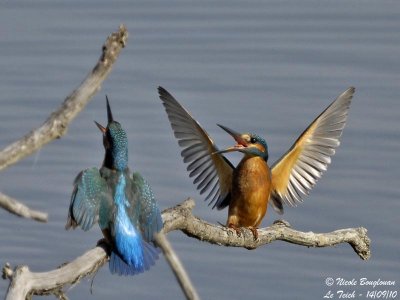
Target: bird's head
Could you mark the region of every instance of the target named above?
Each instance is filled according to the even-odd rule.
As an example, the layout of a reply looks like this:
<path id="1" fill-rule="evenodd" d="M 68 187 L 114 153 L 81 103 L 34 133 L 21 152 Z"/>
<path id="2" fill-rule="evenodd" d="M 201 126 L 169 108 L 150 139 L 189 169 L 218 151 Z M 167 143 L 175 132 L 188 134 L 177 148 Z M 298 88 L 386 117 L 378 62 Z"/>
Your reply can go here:
<path id="1" fill-rule="evenodd" d="M 112 114 L 108 98 L 106 95 L 107 110 L 108 122 L 107 127 L 102 126 L 102 125 L 95 121 L 95 123 L 102 133 L 103 135 L 103 143 L 105 150 L 105 159 L 103 165 L 108 168 L 117 170 L 122 171 L 127 167 L 128 159 L 128 142 L 126 133 L 123 129 L 120 123 L 114 120 Z"/>
<path id="2" fill-rule="evenodd" d="M 233 137 L 236 142 L 237 143 L 233 146 L 217 152 L 218 153 L 223 153 L 237 151 L 241 152 L 249 156 L 258 156 L 262 158 L 266 161 L 268 160 L 268 147 L 266 142 L 263 138 L 256 134 L 250 133 L 245 133 L 241 134 L 229 128 L 219 124 L 216 124 L 220 127 Z"/>

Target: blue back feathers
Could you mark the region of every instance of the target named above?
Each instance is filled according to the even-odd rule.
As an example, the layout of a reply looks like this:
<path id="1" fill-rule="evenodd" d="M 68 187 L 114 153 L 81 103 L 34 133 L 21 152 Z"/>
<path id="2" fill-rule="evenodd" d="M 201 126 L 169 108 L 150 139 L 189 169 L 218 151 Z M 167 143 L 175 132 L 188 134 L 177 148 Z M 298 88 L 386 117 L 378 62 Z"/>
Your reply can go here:
<path id="1" fill-rule="evenodd" d="M 146 241 L 146 237 L 143 239 L 140 231 L 135 226 L 142 213 L 141 208 L 142 208 L 141 201 L 137 201 L 131 204 L 126 197 L 126 179 L 124 173 L 120 173 L 117 185 L 115 189 L 114 200 L 116 207 L 116 214 L 112 231 L 112 235 L 115 241 L 115 248 L 111 256 L 109 266 L 111 273 L 116 273 L 120 275 L 135 275 L 149 269 L 155 262 L 158 257 L 159 251 L 155 248 L 153 244 Z M 144 230 L 152 227 L 151 224 L 139 222 L 139 224 L 146 224 Z M 153 231 L 151 237 L 149 241 L 153 240 Z M 133 213 L 128 216 L 128 211 Z"/>
<path id="2" fill-rule="evenodd" d="M 108 124 L 106 128 L 96 123 L 99 128 L 103 133 L 103 142 L 105 149 L 105 158 L 101 169 L 93 168 L 82 171 L 77 177 L 74 183 L 74 190 L 71 197 L 68 220 L 65 229 L 74 228 L 79 225 L 85 230 L 89 229 L 98 221 L 107 241 L 113 246 L 109 264 L 110 273 L 122 275 L 134 275 L 146 271 L 154 264 L 160 252 L 154 244 L 154 234 L 162 230 L 162 221 L 160 211 L 149 184 L 137 173 L 130 177 L 128 165 L 128 144 L 127 135 L 119 123 L 113 120 L 111 110 L 107 101 Z"/>
<path id="3" fill-rule="evenodd" d="M 123 174 L 121 173 L 115 190 L 114 201 L 117 207 L 116 212 L 116 216 L 114 222 L 114 226 L 112 233 L 115 239 L 115 249 L 124 262 L 129 266 L 132 266 L 134 270 L 139 270 L 143 269 L 143 263 L 144 265 L 143 257 L 142 240 L 140 235 L 131 222 L 127 214 L 126 209 L 130 205 L 126 198 L 125 193 L 126 180 Z M 115 254 L 111 260 L 116 260 Z M 112 263 L 109 264 L 112 272 L 114 271 L 111 267 Z M 130 268 L 125 268 L 121 265 L 122 270 Z M 118 272 L 118 267 L 115 271 Z"/>

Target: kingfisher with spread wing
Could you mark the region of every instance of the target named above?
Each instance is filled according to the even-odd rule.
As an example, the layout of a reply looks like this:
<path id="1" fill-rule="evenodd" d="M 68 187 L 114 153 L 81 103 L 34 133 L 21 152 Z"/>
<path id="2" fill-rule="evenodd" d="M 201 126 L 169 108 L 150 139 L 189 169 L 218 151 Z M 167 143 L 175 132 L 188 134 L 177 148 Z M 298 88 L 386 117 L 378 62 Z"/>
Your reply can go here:
<path id="1" fill-rule="evenodd" d="M 75 228 L 79 226 L 86 231 L 98 222 L 105 238 L 112 248 L 109 265 L 110 273 L 121 275 L 135 275 L 147 270 L 154 264 L 160 253 L 154 242 L 156 233 L 162 229 L 163 224 L 159 208 L 150 186 L 142 176 L 136 172 L 131 175 L 128 165 L 128 142 L 127 135 L 120 123 L 114 120 L 107 97 L 107 108 L 108 124 L 104 127 L 95 121 L 103 136 L 103 143 L 105 150 L 105 157 L 101 169 L 90 168 L 80 172 L 74 182 L 74 187 L 71 198 L 66 229 Z"/>
<path id="2" fill-rule="evenodd" d="M 188 163 L 187 169 L 190 177 L 194 177 L 194 182 L 201 194 L 208 192 L 206 198 L 212 207 L 221 210 L 228 206 L 228 218 L 225 226 L 234 229 L 239 235 L 241 226 L 252 230 L 255 240 L 258 236 L 257 229 L 266 213 L 268 202 L 278 214 L 283 214 L 283 204 L 290 206 L 296 206 L 313 187 L 331 162 L 331 158 L 335 153 L 335 149 L 339 146 L 342 133 L 345 126 L 351 101 L 355 91 L 354 87 L 350 87 L 336 98 L 304 131 L 285 154 L 271 166 L 268 163 L 268 147 L 266 141 L 258 135 L 253 133 L 239 133 L 227 127 L 217 124 L 237 141 L 235 145 L 223 150 L 219 150 L 209 135 L 182 105 L 164 88 L 158 87 L 159 96 L 165 108 L 172 128 L 179 144 L 183 149 L 181 153 L 184 163 Z M 245 154 L 239 164 L 235 168 L 222 153 L 237 151 Z"/>

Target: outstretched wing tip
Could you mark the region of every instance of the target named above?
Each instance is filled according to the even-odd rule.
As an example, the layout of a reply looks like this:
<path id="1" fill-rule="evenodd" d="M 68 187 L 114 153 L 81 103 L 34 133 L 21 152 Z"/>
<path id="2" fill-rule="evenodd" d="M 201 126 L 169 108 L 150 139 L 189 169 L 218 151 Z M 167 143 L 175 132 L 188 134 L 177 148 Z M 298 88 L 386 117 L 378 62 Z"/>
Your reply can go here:
<path id="1" fill-rule="evenodd" d="M 163 88 L 159 86 L 158 90 L 160 98 L 163 103 L 175 137 L 178 141 L 179 146 L 183 149 L 181 153 L 184 163 L 188 164 L 186 169 L 189 173 L 189 177 L 194 177 L 194 183 L 202 195 L 207 191 L 209 191 L 207 199 L 216 199 L 218 207 L 221 195 L 226 195 L 230 189 L 230 180 L 233 169 L 230 163 L 221 155 L 212 155 L 217 149 L 213 141 L 206 131 L 202 127 L 180 103 L 167 91 Z"/>
<path id="2" fill-rule="evenodd" d="M 340 94 L 338 98 L 345 97 L 349 98 L 350 101 L 353 97 L 356 90 L 357 89 L 353 86 L 351 86 L 345 90 L 342 94 Z"/>
<path id="3" fill-rule="evenodd" d="M 157 86 L 159 87 L 157 89 L 160 94 L 164 93 L 165 92 L 167 91 L 161 86 Z"/>
<path id="4" fill-rule="evenodd" d="M 172 95 L 164 88 L 162 86 L 158 86 L 157 91 L 158 89 L 159 97 L 165 104 L 166 99 L 167 100 L 172 100 L 172 99 L 176 101 Z"/>
<path id="5" fill-rule="evenodd" d="M 331 157 L 335 154 L 335 150 L 340 144 L 340 138 L 346 123 L 350 106 L 355 90 L 355 88 L 351 86 L 337 97 L 307 128 L 300 136 L 289 150 L 272 166 L 273 190 L 277 201 L 283 202 L 290 206 L 294 206 L 298 203 L 302 202 L 302 197 L 309 194 L 310 191 L 315 185 L 318 180 L 326 170 L 331 161 Z"/>

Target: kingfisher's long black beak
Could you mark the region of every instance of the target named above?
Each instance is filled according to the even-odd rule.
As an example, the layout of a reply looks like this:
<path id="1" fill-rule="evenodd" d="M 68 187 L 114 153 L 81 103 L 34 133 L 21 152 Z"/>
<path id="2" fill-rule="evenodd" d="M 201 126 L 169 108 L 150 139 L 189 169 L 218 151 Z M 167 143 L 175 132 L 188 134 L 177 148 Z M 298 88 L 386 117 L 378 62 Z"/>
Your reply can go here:
<path id="1" fill-rule="evenodd" d="M 234 138 L 237 144 L 231 147 L 227 148 L 226 149 L 214 152 L 213 154 L 231 152 L 236 151 L 240 151 L 242 152 L 248 145 L 248 143 L 243 139 L 241 134 L 227 127 L 220 124 L 216 124 Z"/>
<path id="2" fill-rule="evenodd" d="M 237 143 L 237 144 L 245 147 L 248 146 L 248 143 L 243 139 L 241 134 L 227 127 L 220 124 L 217 124 L 217 125 L 233 137 Z"/>
<path id="3" fill-rule="evenodd" d="M 106 128 L 102 126 L 102 125 L 95 121 L 94 122 L 102 133 L 105 134 L 106 132 Z"/>
<path id="4" fill-rule="evenodd" d="M 112 113 L 109 102 L 108 96 L 106 94 L 107 113 L 108 121 L 108 123 L 110 123 L 114 120 L 112 114 Z"/>

